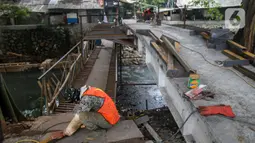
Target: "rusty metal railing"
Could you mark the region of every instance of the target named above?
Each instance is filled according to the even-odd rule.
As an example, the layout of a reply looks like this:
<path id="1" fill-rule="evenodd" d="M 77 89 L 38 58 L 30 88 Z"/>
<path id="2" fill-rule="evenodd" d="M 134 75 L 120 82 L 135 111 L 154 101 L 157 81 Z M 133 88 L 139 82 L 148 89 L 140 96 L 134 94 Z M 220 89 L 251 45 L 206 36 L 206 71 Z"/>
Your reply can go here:
<path id="1" fill-rule="evenodd" d="M 78 73 L 83 69 L 84 65 L 85 64 L 95 48 L 95 43 L 92 39 L 91 41 L 84 41 L 82 45 L 81 42 L 78 43 L 74 46 L 63 56 L 57 61 L 55 62 L 49 59 L 44 61 L 41 65 L 41 70 L 43 71 L 42 75 L 38 78 L 38 85 L 40 86 L 41 90 L 41 96 L 43 96 L 45 100 L 45 107 L 43 107 L 43 103 L 41 103 L 42 107 L 46 113 L 47 114 L 48 114 L 55 109 L 54 108 L 59 104 L 55 101 L 64 100 L 63 96 L 59 96 L 64 94 L 65 89 L 71 87 L 73 82 L 77 76 Z"/>

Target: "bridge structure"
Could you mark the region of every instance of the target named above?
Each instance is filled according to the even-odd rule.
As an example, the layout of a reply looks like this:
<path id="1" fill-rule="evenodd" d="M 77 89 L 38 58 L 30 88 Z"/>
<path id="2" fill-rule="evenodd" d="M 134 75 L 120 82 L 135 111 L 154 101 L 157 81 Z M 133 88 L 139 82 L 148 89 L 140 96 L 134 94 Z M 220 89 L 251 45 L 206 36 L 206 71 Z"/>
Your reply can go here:
<path id="1" fill-rule="evenodd" d="M 50 66 L 51 60 L 46 60 L 42 63 L 43 73 L 38 79 L 38 84 L 40 87 L 42 96 L 45 97 L 45 109 L 47 114 L 52 113 L 53 111 L 62 113 L 63 112 L 69 112 L 73 110 L 75 103 L 67 103 L 63 97 L 65 90 L 70 87 L 79 88 L 84 85 L 88 79 L 91 72 L 95 72 L 97 71 L 92 71 L 96 61 L 100 57 L 98 57 L 102 49 L 106 49 L 110 50 L 111 55 L 108 55 L 113 58 L 111 59 L 112 67 L 106 66 L 106 68 L 111 68 L 112 75 L 118 72 L 115 71 L 116 61 L 120 61 L 121 59 L 116 60 L 118 54 L 121 52 L 122 45 L 134 47 L 134 43 L 135 39 L 134 35 L 128 35 L 126 29 L 122 26 L 116 26 L 113 24 L 108 24 L 106 23 L 102 24 L 97 24 L 86 33 L 82 30 L 83 28 L 81 24 L 81 41 L 71 48 L 68 52 L 52 65 Z M 97 39 L 102 39 L 112 41 L 113 45 L 106 43 L 107 47 L 97 46 L 95 44 L 95 40 L 99 40 Z M 117 80 L 115 74 L 114 77 L 114 85 L 113 89 L 103 89 L 111 91 L 110 94 L 114 99 L 116 95 L 114 91 L 117 86 Z M 55 69 L 61 67 L 62 67 L 60 71 Z M 101 66 L 105 68 L 105 65 L 101 65 Z M 108 73 L 104 76 L 108 77 Z M 106 69 L 107 71 L 110 69 Z"/>
<path id="2" fill-rule="evenodd" d="M 47 67 L 47 60 L 45 63 L 44 73 L 38 79 L 39 86 L 41 87 L 42 95 L 46 98 L 45 105 L 48 113 L 55 111 L 59 113 L 71 111 L 75 104 L 71 103 L 67 103 L 61 98 L 66 88 L 73 86 L 78 88 L 85 84 L 91 84 L 102 88 L 115 100 L 117 87 L 121 85 L 121 49 L 125 46 L 135 47 L 140 53 L 145 55 L 146 64 L 153 74 L 162 95 L 176 122 L 180 129 L 179 130 L 187 142 L 200 142 L 204 143 L 221 142 L 240 142 L 240 137 L 245 142 L 254 142 L 255 137 L 254 132 L 250 127 L 254 125 L 251 117 L 254 113 L 253 106 L 255 102 L 254 94 L 255 89 L 251 85 L 255 83 L 235 71 L 215 65 L 213 61 L 229 59 L 219 51 L 211 49 L 207 49 L 206 44 L 203 39 L 187 29 L 183 30 L 167 25 L 157 26 L 153 26 L 143 23 L 138 23 L 131 21 L 124 21 L 124 25 L 115 27 L 117 26 L 110 24 L 98 24 L 87 33 L 82 33 L 81 41 L 71 49 L 51 67 Z M 202 84 L 207 85 L 209 90 L 215 93 L 216 97 L 210 100 L 192 100 L 185 97 L 184 93 L 188 91 L 187 85 L 188 77 L 192 73 L 196 73 L 200 75 Z M 234 119 L 218 116 L 202 117 L 197 111 L 197 107 L 201 106 L 218 105 L 220 104 L 230 105 L 237 117 Z M 112 41 L 112 45 L 106 42 L 105 47 L 95 46 L 95 40 L 104 39 Z M 61 74 L 55 70 L 55 66 L 62 66 Z M 253 67 L 250 65 L 245 68 L 255 71 Z"/>

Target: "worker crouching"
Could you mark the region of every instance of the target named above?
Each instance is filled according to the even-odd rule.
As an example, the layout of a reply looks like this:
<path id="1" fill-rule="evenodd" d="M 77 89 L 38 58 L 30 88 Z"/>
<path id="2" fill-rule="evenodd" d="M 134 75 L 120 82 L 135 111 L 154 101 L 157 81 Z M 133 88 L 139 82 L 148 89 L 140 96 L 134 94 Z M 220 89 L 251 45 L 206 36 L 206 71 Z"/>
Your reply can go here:
<path id="1" fill-rule="evenodd" d="M 73 97 L 75 99 L 79 99 L 80 103 L 74 108 L 75 115 L 74 117 L 64 132 L 64 135 L 70 136 L 77 130 L 82 126 L 90 130 L 95 130 L 99 128 L 108 129 L 110 128 L 118 122 L 120 117 L 115 105 L 115 104 L 111 98 L 105 92 L 98 88 L 94 87 L 86 86 L 86 85 L 82 87 L 81 88 L 79 93 L 77 89 L 68 90 L 73 92 L 65 92 L 67 93 L 69 97 Z M 75 95 L 70 95 L 72 94 L 77 94 Z M 74 92 L 72 91 L 77 90 Z"/>

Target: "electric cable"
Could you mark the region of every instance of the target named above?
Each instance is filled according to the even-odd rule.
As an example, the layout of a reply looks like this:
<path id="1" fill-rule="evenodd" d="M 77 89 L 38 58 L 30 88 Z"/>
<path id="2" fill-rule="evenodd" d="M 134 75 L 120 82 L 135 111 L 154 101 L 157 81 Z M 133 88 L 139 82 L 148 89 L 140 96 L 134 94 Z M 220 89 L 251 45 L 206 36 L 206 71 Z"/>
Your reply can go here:
<path id="1" fill-rule="evenodd" d="M 189 115 L 179 128 L 170 138 L 171 141 L 181 130 L 191 116 L 192 115 L 197 112 L 198 112 L 198 110 L 194 110 L 194 111 L 189 114 Z"/>
<path id="2" fill-rule="evenodd" d="M 208 63 L 216 67 L 218 67 L 222 69 L 226 69 L 232 72 L 238 76 L 240 78 L 247 84 L 253 88 L 255 89 L 255 86 L 250 83 L 239 74 L 231 69 L 224 68 L 216 64 L 212 63 L 208 60 L 207 60 L 203 54 L 195 50 L 189 48 L 182 45 L 182 47 L 189 50 L 198 54 Z"/>
<path id="3" fill-rule="evenodd" d="M 41 143 L 39 141 L 31 139 L 23 139 L 25 140 L 20 140 L 14 143 L 28 142 Z"/>

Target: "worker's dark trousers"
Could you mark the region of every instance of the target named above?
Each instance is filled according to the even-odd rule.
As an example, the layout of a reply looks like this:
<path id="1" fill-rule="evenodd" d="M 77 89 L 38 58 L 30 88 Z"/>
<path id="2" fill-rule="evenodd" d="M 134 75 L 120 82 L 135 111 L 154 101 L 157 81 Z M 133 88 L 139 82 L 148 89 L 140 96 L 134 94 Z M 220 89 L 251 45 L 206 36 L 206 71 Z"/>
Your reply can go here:
<path id="1" fill-rule="evenodd" d="M 79 118 L 81 121 L 85 126 L 85 128 L 89 129 L 90 130 L 95 130 L 99 128 L 107 129 L 112 127 L 112 125 L 105 120 L 103 116 L 99 113 L 95 112 L 80 112 L 79 114 Z"/>

